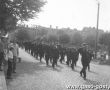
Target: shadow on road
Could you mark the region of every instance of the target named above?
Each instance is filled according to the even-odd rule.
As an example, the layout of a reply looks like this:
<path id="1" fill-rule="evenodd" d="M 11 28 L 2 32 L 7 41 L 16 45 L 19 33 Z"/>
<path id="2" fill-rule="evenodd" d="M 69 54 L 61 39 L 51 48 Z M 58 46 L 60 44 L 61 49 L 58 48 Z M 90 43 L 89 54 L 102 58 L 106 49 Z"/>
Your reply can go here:
<path id="1" fill-rule="evenodd" d="M 73 70 L 72 71 L 79 73 L 80 71 L 75 69 Z"/>
<path id="2" fill-rule="evenodd" d="M 87 71 L 94 74 L 97 74 L 98 76 L 98 73 L 93 71 Z"/>
<path id="3" fill-rule="evenodd" d="M 35 61 L 37 62 L 32 62 L 22 61 L 21 63 L 17 63 L 17 68 L 16 72 L 18 72 L 12 75 L 13 79 L 7 80 L 5 81 L 7 81 L 7 85 L 10 85 L 11 82 L 16 79 L 20 77 L 24 77 L 26 75 L 30 75 L 28 76 L 33 75 L 38 75 L 42 74 L 43 71 L 44 73 L 50 70 L 50 71 L 54 71 L 61 72 L 61 69 L 62 71 L 63 67 L 59 65 L 58 64 L 55 68 L 54 70 L 51 65 L 47 66 L 46 67 L 46 63 L 44 61 L 40 62 Z"/>
<path id="4" fill-rule="evenodd" d="M 82 67 L 77 65 L 76 67 L 78 68 L 82 68 Z"/>
<path id="5" fill-rule="evenodd" d="M 85 85 L 101 85 L 101 83 L 100 82 L 88 79 L 87 79 L 85 83 Z"/>
<path id="6" fill-rule="evenodd" d="M 59 69 L 63 69 L 64 68 L 60 65 L 55 66 L 59 68 Z"/>

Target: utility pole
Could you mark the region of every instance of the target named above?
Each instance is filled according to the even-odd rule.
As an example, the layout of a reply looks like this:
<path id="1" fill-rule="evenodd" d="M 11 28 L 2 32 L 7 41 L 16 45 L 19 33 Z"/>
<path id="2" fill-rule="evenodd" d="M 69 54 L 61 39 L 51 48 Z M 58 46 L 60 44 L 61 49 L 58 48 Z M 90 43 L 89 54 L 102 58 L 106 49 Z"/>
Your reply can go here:
<path id="1" fill-rule="evenodd" d="M 98 1 L 98 5 L 97 18 L 97 25 L 96 36 L 95 49 L 95 58 L 97 58 L 97 51 L 98 39 L 98 35 L 99 31 L 98 33 L 99 21 L 99 15 L 100 3 Z"/>

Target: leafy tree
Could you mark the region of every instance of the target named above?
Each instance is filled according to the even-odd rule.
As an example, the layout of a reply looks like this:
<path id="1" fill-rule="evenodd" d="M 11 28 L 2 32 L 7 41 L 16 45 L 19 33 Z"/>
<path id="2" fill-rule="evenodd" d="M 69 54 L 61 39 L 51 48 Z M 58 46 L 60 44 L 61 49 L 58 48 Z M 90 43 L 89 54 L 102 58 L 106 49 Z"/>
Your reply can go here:
<path id="1" fill-rule="evenodd" d="M 19 41 L 23 41 L 32 40 L 32 36 L 31 38 L 32 35 L 30 35 L 29 31 L 24 29 L 23 30 L 19 30 L 16 34 L 15 32 L 15 37 L 14 38 Z"/>
<path id="2" fill-rule="evenodd" d="M 32 19 L 36 14 L 37 13 L 41 11 L 41 7 L 45 4 L 45 2 L 40 0 L 0 0 L 0 30 L 5 30 L 7 32 L 8 30 L 12 30 L 16 25 L 18 21 L 25 21 L 29 19 Z"/>
<path id="3" fill-rule="evenodd" d="M 57 35 L 59 35 L 59 36 L 66 33 L 65 32 L 64 30 L 56 30 Z"/>
<path id="4" fill-rule="evenodd" d="M 48 37 L 48 42 L 55 42 L 53 43 L 58 42 L 58 39 L 56 35 L 52 34 L 51 33 Z"/>
<path id="5" fill-rule="evenodd" d="M 101 35 L 99 39 L 99 43 L 102 44 L 109 46 L 110 44 L 110 33 L 105 33 Z"/>
<path id="6" fill-rule="evenodd" d="M 77 45 L 81 45 L 81 44 L 83 41 L 82 35 L 78 32 L 76 32 L 73 36 L 71 42 L 72 44 Z"/>
<path id="7" fill-rule="evenodd" d="M 110 56 L 110 33 L 105 33 L 101 35 L 99 39 L 99 43 L 108 47 L 109 54 Z"/>
<path id="8" fill-rule="evenodd" d="M 95 39 L 94 35 L 89 35 L 91 36 L 87 36 L 85 40 L 84 40 L 87 44 L 93 48 L 95 48 L 95 44 L 96 38 Z"/>
<path id="9" fill-rule="evenodd" d="M 59 36 L 59 42 L 63 44 L 66 44 L 70 42 L 70 38 L 68 34 L 63 34 Z"/>
<path id="10" fill-rule="evenodd" d="M 38 29 L 37 32 L 37 36 L 43 36 L 47 34 L 49 32 L 45 29 Z"/>

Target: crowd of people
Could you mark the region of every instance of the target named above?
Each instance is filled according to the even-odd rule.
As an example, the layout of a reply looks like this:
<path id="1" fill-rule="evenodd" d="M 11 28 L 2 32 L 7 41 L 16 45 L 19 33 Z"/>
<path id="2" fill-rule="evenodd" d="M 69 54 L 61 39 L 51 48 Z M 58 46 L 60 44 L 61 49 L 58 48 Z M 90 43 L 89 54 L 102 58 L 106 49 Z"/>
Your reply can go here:
<path id="1" fill-rule="evenodd" d="M 11 79 L 12 77 L 12 73 L 16 73 L 16 63 L 19 53 L 19 48 L 16 42 L 15 41 L 11 42 L 8 42 L 8 38 L 4 37 L 1 37 L 0 40 L 0 72 L 1 70 L 2 72 L 4 67 L 2 67 L 6 65 L 4 64 L 8 65 L 6 76 L 7 79 Z"/>
<path id="2" fill-rule="evenodd" d="M 8 62 L 7 76 L 7 79 L 11 79 L 12 77 L 12 73 L 16 73 L 16 66 L 17 60 L 19 56 L 19 48 L 16 42 L 15 41 L 13 42 L 8 44 L 8 48 L 6 54 Z"/>
<path id="3" fill-rule="evenodd" d="M 35 42 L 29 41 L 17 42 L 15 41 L 7 43 L 9 44 L 4 44 L 6 39 L 2 38 L 0 40 L 0 71 L 2 71 L 2 66 L 4 62 L 7 58 L 8 65 L 7 72 L 7 79 L 11 79 L 12 77 L 12 73 L 16 73 L 16 62 L 18 58 L 19 54 L 19 48 L 20 47 L 30 54 L 38 60 L 40 60 L 41 63 L 43 58 L 46 62 L 47 67 L 50 63 L 52 65 L 53 69 L 57 66 L 59 60 L 60 63 L 65 63 L 69 66 L 70 66 L 72 70 L 74 70 L 78 60 L 79 56 L 79 53 L 82 57 L 81 58 L 82 66 L 83 66 L 80 72 L 80 74 L 85 80 L 86 78 L 86 69 L 90 70 L 90 62 L 94 56 L 93 51 L 89 49 L 87 44 L 82 44 L 82 46 L 78 48 L 74 47 L 66 47 L 62 45 L 53 43 L 49 44 L 50 43 Z M 19 47 L 17 46 L 19 45 Z M 65 58 L 66 56 L 66 60 Z"/>
<path id="4" fill-rule="evenodd" d="M 18 43 L 21 48 L 25 49 L 25 51 L 29 53 L 38 60 L 39 59 L 41 63 L 42 61 L 43 57 L 46 62 L 47 67 L 50 63 L 52 65 L 53 69 L 57 66 L 57 62 L 59 61 L 61 63 L 65 63 L 69 66 L 74 70 L 79 57 L 79 53 L 82 57 L 81 60 L 83 68 L 82 69 L 80 72 L 80 74 L 85 80 L 86 78 L 86 69 L 88 68 L 89 71 L 90 69 L 90 65 L 89 65 L 91 60 L 92 60 L 93 55 L 94 57 L 92 50 L 88 49 L 88 45 L 85 43 L 79 48 L 68 47 L 64 47 L 63 45 L 51 43 L 52 44 L 42 43 L 43 42 L 37 43 L 39 42 L 35 43 L 30 41 L 26 41 L 24 42 L 20 42 Z M 65 55 L 67 58 L 67 60 L 65 60 Z"/>

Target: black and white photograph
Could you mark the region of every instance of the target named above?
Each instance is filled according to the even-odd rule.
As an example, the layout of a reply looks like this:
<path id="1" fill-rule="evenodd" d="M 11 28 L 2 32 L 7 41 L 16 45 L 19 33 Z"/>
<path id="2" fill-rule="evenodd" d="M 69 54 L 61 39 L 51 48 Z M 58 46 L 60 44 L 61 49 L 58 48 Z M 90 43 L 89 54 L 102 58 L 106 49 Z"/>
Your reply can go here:
<path id="1" fill-rule="evenodd" d="M 110 90 L 110 0 L 0 0 L 0 90 Z"/>

